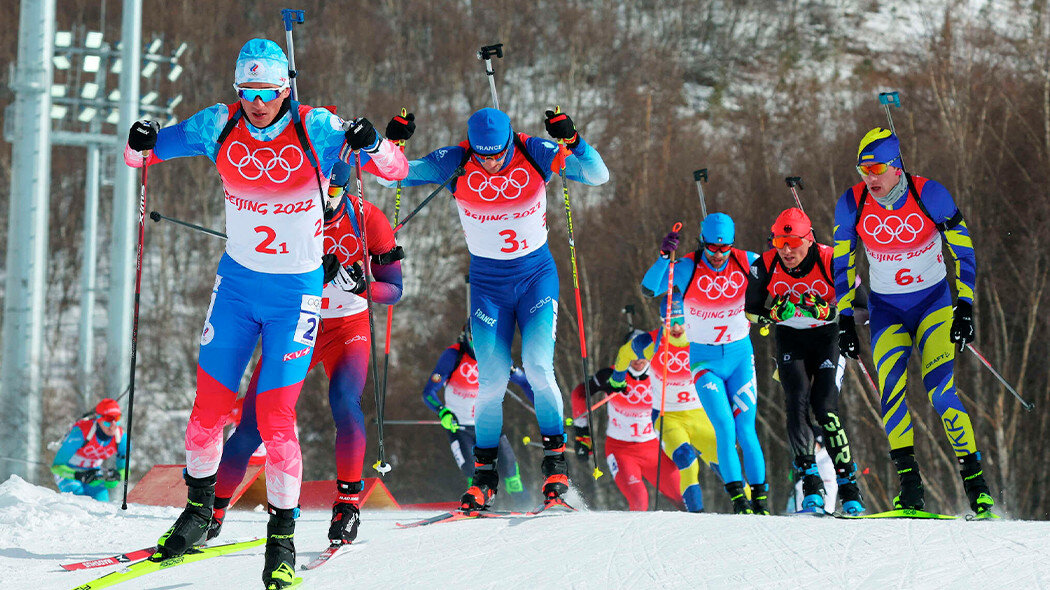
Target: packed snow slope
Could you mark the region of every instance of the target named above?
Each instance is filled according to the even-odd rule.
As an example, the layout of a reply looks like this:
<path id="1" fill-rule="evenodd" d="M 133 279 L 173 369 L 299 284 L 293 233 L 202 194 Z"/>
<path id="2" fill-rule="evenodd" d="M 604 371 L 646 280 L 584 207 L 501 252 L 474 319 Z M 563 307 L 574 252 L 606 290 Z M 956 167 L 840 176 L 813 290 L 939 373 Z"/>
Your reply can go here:
<path id="1" fill-rule="evenodd" d="M 1001 520 L 994 522 L 882 520 L 846 521 L 829 518 L 782 516 L 766 517 L 676 513 L 579 512 L 524 519 L 469 520 L 402 530 L 394 525 L 430 514 L 390 511 L 365 511 L 357 545 L 316 570 L 302 572 L 304 589 L 435 588 L 441 587 L 506 588 L 850 588 L 1045 587 L 1050 585 L 1050 523 Z M 73 588 L 114 568 L 66 572 L 58 564 L 106 556 L 151 545 L 179 513 L 176 509 L 133 505 L 123 512 L 116 503 L 106 504 L 37 487 L 15 477 L 0 485 L 0 580 L 5 588 L 13 582 L 39 590 Z M 217 588 L 228 590 L 261 588 L 262 547 L 150 574 L 117 587 L 138 589 Z M 303 513 L 296 535 L 300 566 L 310 560 L 327 545 L 328 513 Z M 221 539 L 232 540 L 265 535 L 266 514 L 236 510 L 228 515 Z"/>

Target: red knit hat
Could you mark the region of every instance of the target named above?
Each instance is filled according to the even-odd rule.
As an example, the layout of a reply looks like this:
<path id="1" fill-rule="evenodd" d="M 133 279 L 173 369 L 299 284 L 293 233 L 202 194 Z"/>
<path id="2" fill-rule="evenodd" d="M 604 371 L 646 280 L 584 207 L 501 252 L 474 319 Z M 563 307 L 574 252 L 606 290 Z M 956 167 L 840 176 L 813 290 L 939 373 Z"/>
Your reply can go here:
<path id="1" fill-rule="evenodd" d="M 806 238 L 810 236 L 812 229 L 811 221 L 808 217 L 801 209 L 795 208 L 791 208 L 782 212 L 777 218 L 773 224 L 771 230 L 773 236 L 797 236 Z"/>

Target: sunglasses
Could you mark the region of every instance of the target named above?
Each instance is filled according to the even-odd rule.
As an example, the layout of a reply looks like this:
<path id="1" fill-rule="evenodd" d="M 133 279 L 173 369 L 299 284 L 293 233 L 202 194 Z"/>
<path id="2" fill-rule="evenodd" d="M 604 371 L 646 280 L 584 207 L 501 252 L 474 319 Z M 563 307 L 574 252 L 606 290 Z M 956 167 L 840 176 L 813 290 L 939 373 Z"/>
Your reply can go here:
<path id="1" fill-rule="evenodd" d="M 678 316 L 676 317 L 671 317 L 669 322 L 671 326 L 682 325 L 684 325 L 685 321 L 684 317 L 682 316 Z"/>
<path id="2" fill-rule="evenodd" d="M 777 236 L 772 239 L 772 243 L 775 248 L 786 248 L 784 247 L 796 248 L 801 247 L 803 243 L 803 238 L 798 236 L 792 236 Z"/>
<path id="3" fill-rule="evenodd" d="M 330 185 L 327 192 L 330 197 L 336 198 L 341 196 L 344 192 L 344 187 L 336 185 Z"/>
<path id="4" fill-rule="evenodd" d="M 731 244 L 705 244 L 705 249 L 712 253 L 728 253 L 732 249 L 733 245 Z"/>
<path id="5" fill-rule="evenodd" d="M 885 173 L 890 165 L 897 161 L 898 157 L 886 163 L 875 163 L 859 165 L 856 167 L 861 176 L 878 175 Z"/>
<path id="6" fill-rule="evenodd" d="M 106 417 L 99 421 L 100 425 L 107 428 L 119 423 L 120 421 L 120 417 Z"/>
<path id="7" fill-rule="evenodd" d="M 239 98 L 252 102 L 258 98 L 265 102 L 270 102 L 278 98 L 283 91 L 288 86 L 284 86 L 277 88 L 246 88 L 234 85 L 236 91 Z"/>
<path id="8" fill-rule="evenodd" d="M 487 161 L 496 161 L 500 160 L 504 158 L 507 152 L 507 147 L 505 149 L 495 154 L 487 155 L 483 155 L 475 153 L 474 156 L 478 162 L 483 164 Z"/>

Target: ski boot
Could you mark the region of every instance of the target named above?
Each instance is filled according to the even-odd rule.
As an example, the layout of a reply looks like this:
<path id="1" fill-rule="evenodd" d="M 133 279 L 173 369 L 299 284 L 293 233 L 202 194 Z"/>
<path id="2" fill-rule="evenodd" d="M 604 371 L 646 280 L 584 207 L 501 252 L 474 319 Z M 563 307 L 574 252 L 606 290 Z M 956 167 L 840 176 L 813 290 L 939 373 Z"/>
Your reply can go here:
<path id="1" fill-rule="evenodd" d="M 332 518 L 328 534 L 328 539 L 332 545 L 352 543 L 356 538 L 360 521 L 360 495 L 364 487 L 363 481 L 351 482 L 337 480 L 337 497 L 332 509 Z"/>
<path id="2" fill-rule="evenodd" d="M 821 513 L 825 511 L 825 502 L 826 492 L 813 454 L 795 457 L 796 477 L 802 478 L 802 498 L 801 512 L 816 512 Z"/>
<path id="3" fill-rule="evenodd" d="M 216 497 L 214 501 L 212 516 L 208 528 L 205 541 L 209 541 L 219 535 L 223 524 L 226 511 L 232 498 L 226 497 Z"/>
<path id="4" fill-rule="evenodd" d="M 924 490 L 918 465 L 914 455 L 914 447 L 906 447 L 900 449 L 892 450 L 890 454 L 891 458 L 894 462 L 900 481 L 900 490 L 893 502 L 894 508 L 903 509 L 924 510 Z"/>
<path id="5" fill-rule="evenodd" d="M 568 506 L 563 499 L 564 494 L 568 492 L 567 464 L 564 455 L 565 446 L 564 441 L 564 434 L 554 436 L 543 436 L 544 457 L 541 466 L 541 473 L 545 478 L 542 490 L 545 506 L 556 504 Z"/>
<path id="6" fill-rule="evenodd" d="M 838 468 L 836 470 L 838 489 L 838 495 L 841 500 L 842 508 L 842 512 L 847 515 L 853 516 L 857 516 L 865 512 L 862 497 L 860 493 L 856 478 L 856 464 L 852 462 L 847 466 Z"/>
<path id="7" fill-rule="evenodd" d="M 971 454 L 957 458 L 961 466 L 960 473 L 963 479 L 964 487 L 972 510 L 977 518 L 997 518 L 991 511 L 994 502 L 984 478 L 980 461 L 981 457 L 979 451 Z"/>
<path id="8" fill-rule="evenodd" d="M 728 483 L 724 487 L 731 500 L 734 514 L 754 514 L 751 505 L 744 492 L 743 482 L 737 481 Z"/>
<path id="9" fill-rule="evenodd" d="M 475 458 L 475 472 L 468 489 L 461 498 L 460 510 L 469 512 L 485 510 L 490 507 L 497 492 L 499 481 L 499 476 L 496 470 L 496 459 L 499 448 L 485 449 L 476 446 L 474 450 Z"/>
<path id="10" fill-rule="evenodd" d="M 182 555 L 191 548 L 205 539 L 210 524 L 215 496 L 214 491 L 216 479 L 215 475 L 203 478 L 195 478 L 184 472 L 184 479 L 188 488 L 186 506 L 176 521 L 157 541 L 157 550 L 149 559 L 153 561 L 161 561 Z"/>
<path id="11" fill-rule="evenodd" d="M 267 590 L 278 590 L 292 584 L 295 579 L 295 560 L 296 554 L 294 544 L 295 519 L 299 514 L 299 508 L 280 509 L 268 504 L 269 520 L 267 527 L 267 538 L 265 549 L 264 569 L 262 575 L 263 582 Z"/>
<path id="12" fill-rule="evenodd" d="M 768 483 L 751 485 L 751 508 L 753 513 L 757 515 L 771 515 L 766 505 L 768 501 L 768 494 L 769 488 Z"/>

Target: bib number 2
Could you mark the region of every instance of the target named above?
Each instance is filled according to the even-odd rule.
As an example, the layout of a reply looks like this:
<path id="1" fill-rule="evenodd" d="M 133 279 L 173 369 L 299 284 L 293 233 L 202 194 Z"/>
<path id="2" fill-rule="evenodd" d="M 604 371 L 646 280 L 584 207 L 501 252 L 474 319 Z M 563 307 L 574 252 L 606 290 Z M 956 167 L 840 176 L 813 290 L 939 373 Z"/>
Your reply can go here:
<path id="1" fill-rule="evenodd" d="M 288 254 L 287 242 L 281 242 L 277 245 L 280 249 L 271 247 L 276 238 L 276 232 L 273 228 L 266 226 L 258 226 L 253 228 L 255 232 L 263 235 L 262 241 L 255 248 L 256 251 L 264 254 Z"/>

